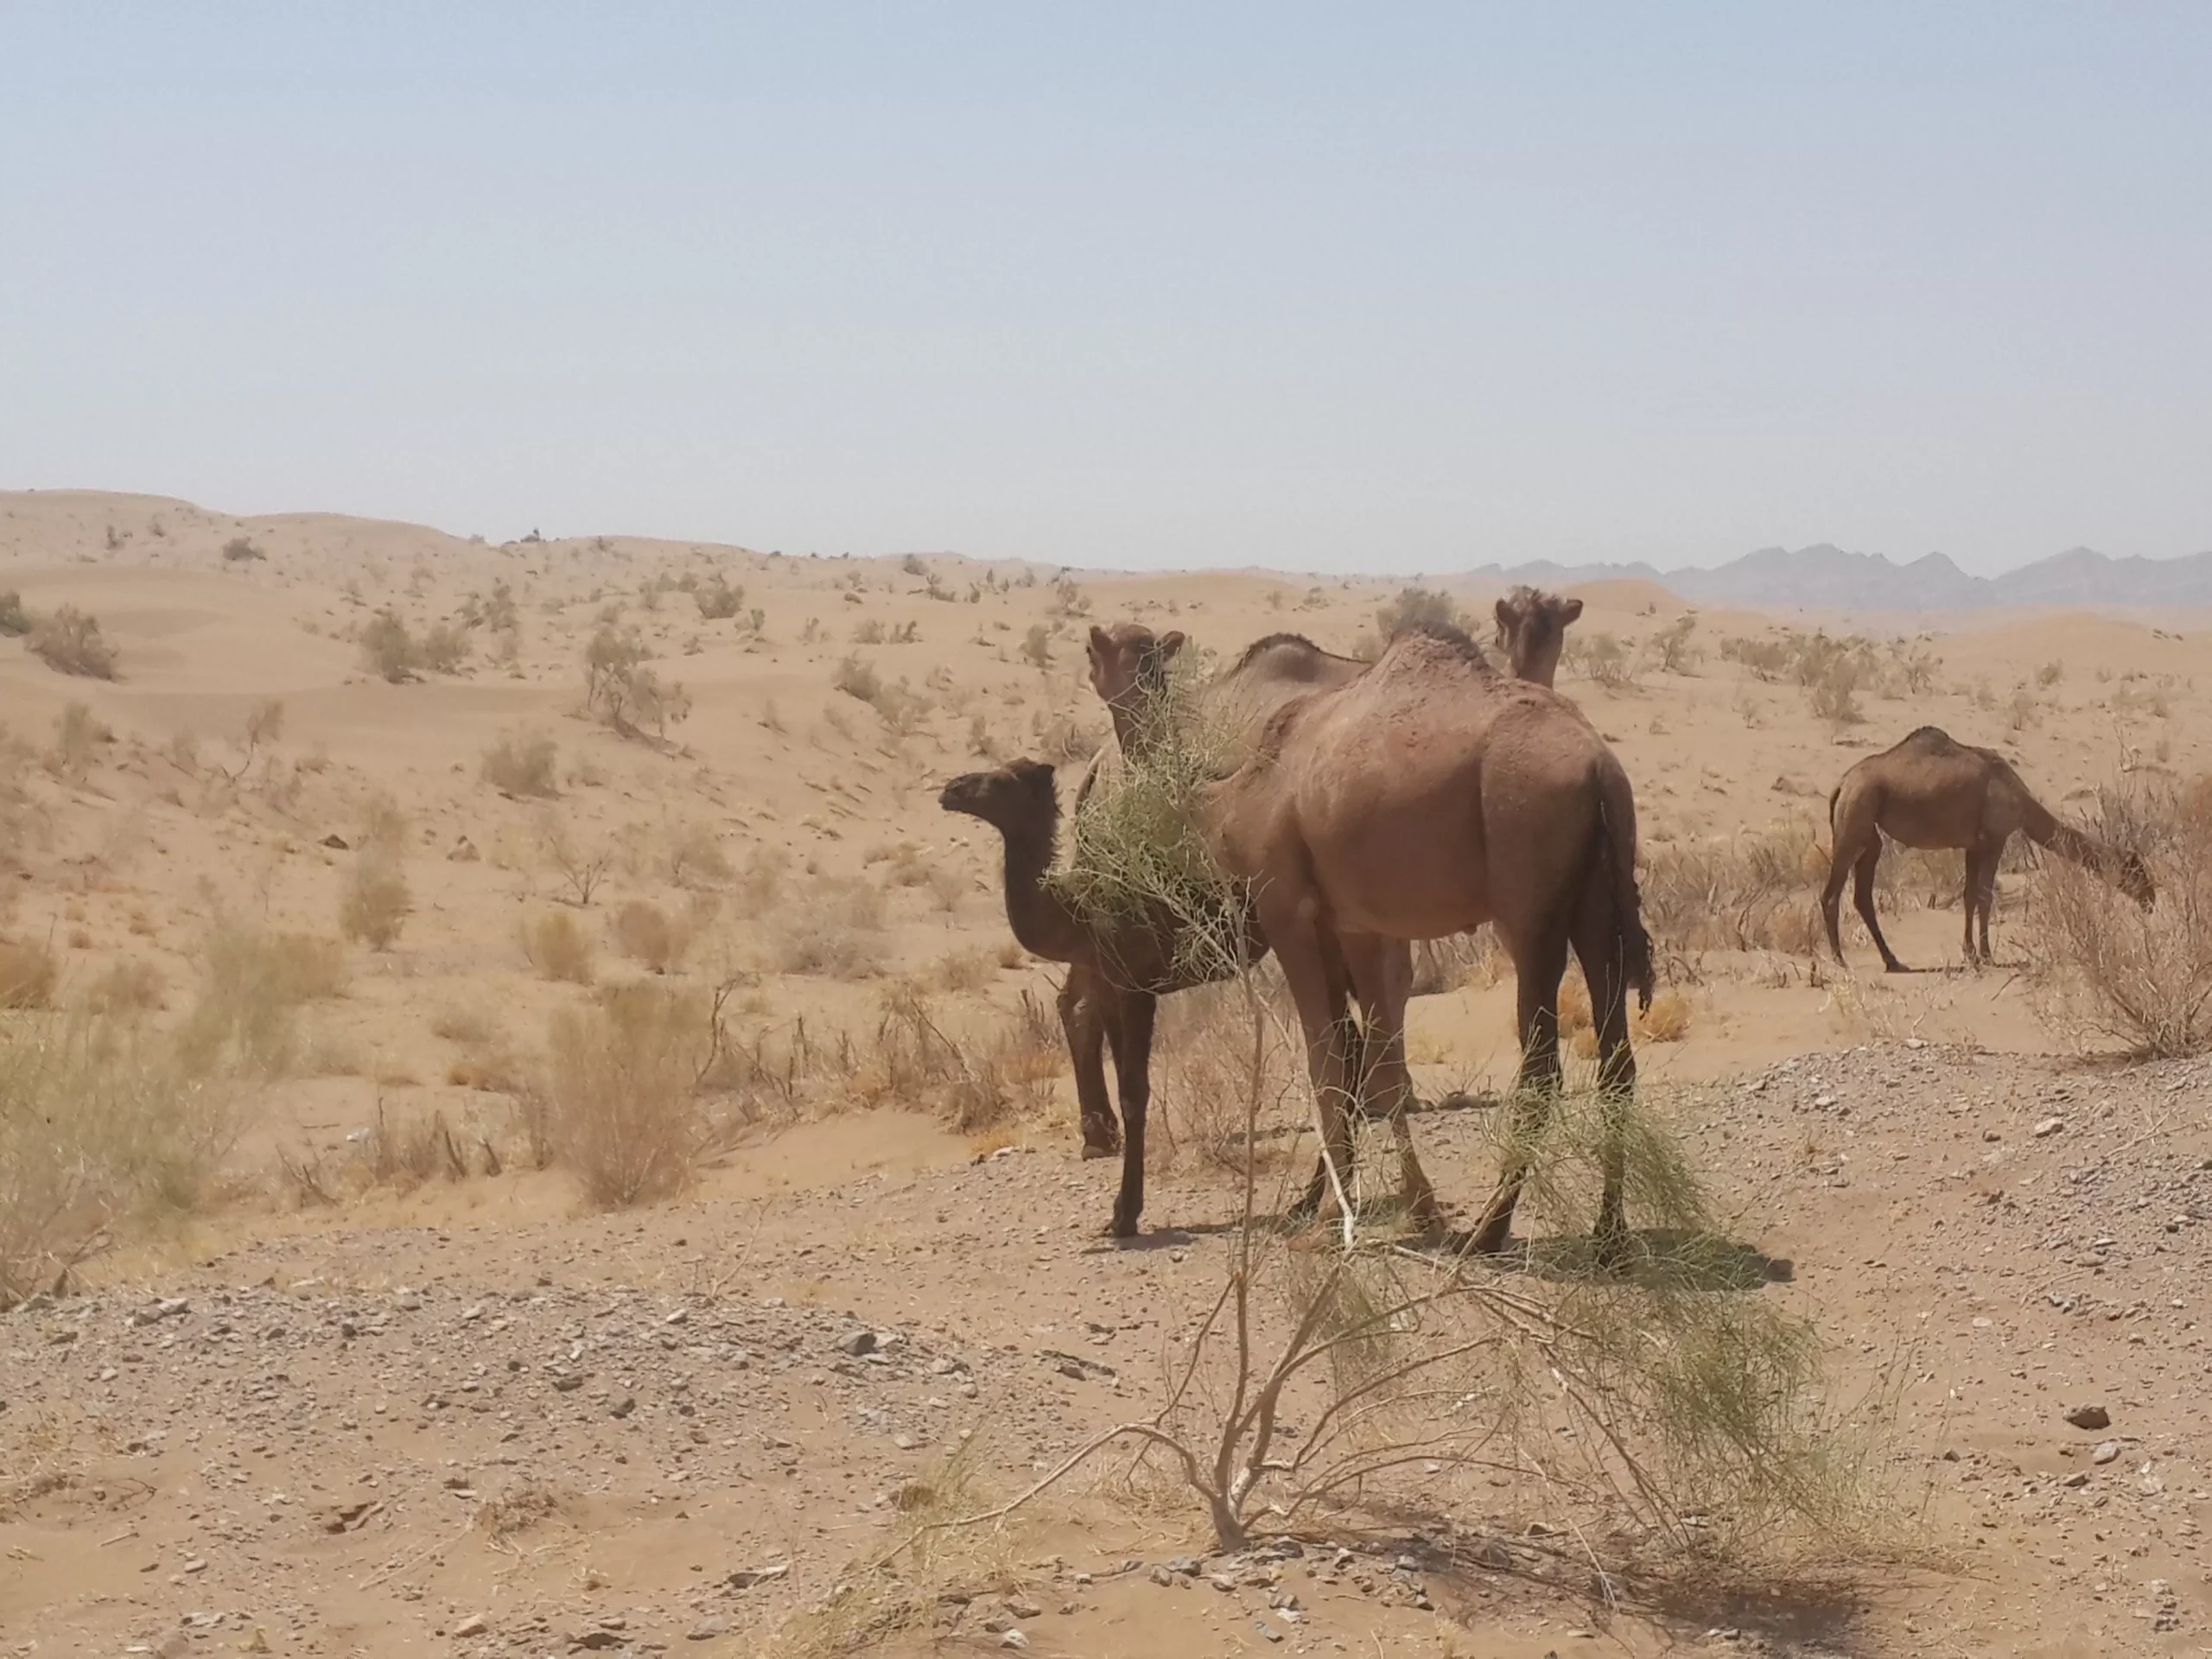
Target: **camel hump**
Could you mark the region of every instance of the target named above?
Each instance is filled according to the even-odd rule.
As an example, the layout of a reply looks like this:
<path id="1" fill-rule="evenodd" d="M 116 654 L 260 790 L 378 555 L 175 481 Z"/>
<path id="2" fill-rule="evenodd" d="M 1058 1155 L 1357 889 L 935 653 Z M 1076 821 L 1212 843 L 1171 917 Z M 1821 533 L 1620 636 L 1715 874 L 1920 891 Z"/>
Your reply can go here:
<path id="1" fill-rule="evenodd" d="M 1294 647 L 1319 655 L 1328 655 L 1309 638 L 1295 632 L 1280 632 L 1268 634 L 1255 640 L 1246 647 L 1231 670 L 1232 673 L 1249 665 L 1257 658 L 1278 648 Z"/>
<path id="2" fill-rule="evenodd" d="M 1964 747 L 1941 728 L 1932 726 L 1923 726 L 1914 730 L 1893 747 L 1890 753 L 1913 751 L 1939 754 L 1960 752 Z"/>

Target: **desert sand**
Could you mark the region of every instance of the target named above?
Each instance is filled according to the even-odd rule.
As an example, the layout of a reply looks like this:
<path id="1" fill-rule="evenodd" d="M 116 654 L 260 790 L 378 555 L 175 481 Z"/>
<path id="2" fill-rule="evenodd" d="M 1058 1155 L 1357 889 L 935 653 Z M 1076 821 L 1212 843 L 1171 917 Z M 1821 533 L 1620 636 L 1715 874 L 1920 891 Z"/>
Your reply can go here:
<path id="1" fill-rule="evenodd" d="M 219 936 L 304 936 L 323 953 L 204 1191 L 111 1237 L 0 1324 L 0 1633 L 11 1652 L 766 1652 L 898 1536 L 902 1493 L 960 1449 L 978 1502 L 1006 1497 L 1162 1388 L 1176 1332 L 1220 1281 L 1236 1192 L 1205 1148 L 1220 1124 L 1200 1063 L 1216 1027 L 1163 1019 L 1143 1249 L 1102 1241 L 1116 1167 L 1081 1160 L 1052 969 L 1014 945 L 1001 907 L 996 838 L 935 802 L 948 777 L 1026 754 L 1057 761 L 1069 786 L 1109 728 L 1084 677 L 1089 625 L 1134 619 L 1224 658 L 1278 629 L 1352 651 L 1406 581 L 987 565 L 945 553 L 864 561 L 604 535 L 491 545 L 419 526 L 309 513 L 238 518 L 166 498 L 48 490 L 0 495 L 0 592 L 93 614 L 118 662 L 114 680 L 56 672 L 20 639 L 0 639 L 0 938 L 53 964 L 38 1003 L 166 1029 L 189 1017 Z M 1323 1523 L 1298 1557 L 1154 1570 L 1207 1550 L 1204 1510 L 1071 1480 L 1020 1511 L 928 1619 L 863 1634 L 876 1649 L 1104 1655 L 1254 1652 L 2190 1654 L 2207 1643 L 2204 1287 L 2212 1211 L 2212 1121 L 2200 1061 L 2134 1065 L 2056 1015 L 2023 956 L 2024 849 L 2001 877 L 1992 969 L 1962 967 L 1955 861 L 1895 859 L 1884 924 L 1915 975 L 1886 977 L 1847 906 L 1841 969 L 1810 926 L 1828 792 L 1847 766 L 1924 723 L 2005 751 L 2050 808 L 2086 813 L 2102 787 L 2212 769 L 2212 617 L 2064 613 L 1901 617 L 1695 612 L 1655 583 L 1592 582 L 1559 689 L 1585 709 L 1633 779 L 1669 1020 L 1638 1029 L 1643 1079 L 1706 1169 L 1740 1243 L 1787 1269 L 1755 1291 L 1815 1322 L 1845 1387 L 1895 1386 L 1893 1452 L 1923 1547 L 1819 1602 L 1599 1591 L 1519 1487 L 1425 1539 Z M 639 982 L 723 1000 L 722 1133 L 673 1197 L 607 1210 L 533 1154 L 524 1117 L 564 1021 Z M 1512 979 L 1476 955 L 1414 1002 L 1408 1049 L 1424 1097 L 1491 1098 L 1513 1074 Z M 1868 639 L 1872 673 L 1840 714 L 1745 650 L 1815 630 Z M 586 649 L 611 628 L 683 695 L 620 730 L 586 707 Z M 1417 1116 L 1427 1170 L 1464 1223 L 1494 1179 L 1478 1109 Z M 1783 849 L 1775 891 L 1702 905 L 1663 872 L 1753 841 Z M 369 665 L 360 636 L 378 613 L 461 636 L 461 659 L 391 682 Z M 372 856 L 402 877 L 410 905 L 386 948 L 341 935 L 341 906 Z M 988 1109 L 897 1038 L 994 1052 Z M 486 753 L 538 740 L 541 768 L 486 776 Z M 1427 581 L 1484 620 L 1496 588 Z M 589 964 L 548 972 L 548 918 Z M 717 581 L 743 592 L 711 618 L 698 596 Z M 2111 1426 L 2084 1432 L 2062 1414 L 2091 1402 Z"/>

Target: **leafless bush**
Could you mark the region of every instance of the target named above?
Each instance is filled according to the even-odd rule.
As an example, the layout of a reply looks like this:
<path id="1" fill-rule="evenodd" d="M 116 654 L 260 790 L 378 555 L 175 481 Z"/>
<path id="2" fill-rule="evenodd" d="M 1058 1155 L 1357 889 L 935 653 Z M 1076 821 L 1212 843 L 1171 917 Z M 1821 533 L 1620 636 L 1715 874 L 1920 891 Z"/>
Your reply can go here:
<path id="1" fill-rule="evenodd" d="M 64 604 L 52 616 L 37 620 L 29 631 L 28 648 L 58 672 L 111 681 L 117 677 L 117 653 L 103 635 L 96 617 Z"/>
<path id="2" fill-rule="evenodd" d="M 30 632 L 34 626 L 33 620 L 22 606 L 19 591 L 12 589 L 0 590 L 0 638 L 20 637 Z"/>
<path id="3" fill-rule="evenodd" d="M 1562 663 L 1570 661 L 1586 677 L 1609 690 L 1623 690 L 1635 683 L 1635 659 L 1632 646 L 1609 632 L 1591 632 L 1579 642 L 1569 640 L 1569 648 L 1562 653 Z"/>
<path id="4" fill-rule="evenodd" d="M 496 788 L 511 796 L 550 798 L 557 794 L 557 747 L 555 739 L 542 732 L 525 730 L 505 734 L 483 754 L 480 774 Z"/>
<path id="5" fill-rule="evenodd" d="M 616 849 L 604 841 L 581 842 L 573 837 L 564 821 L 550 810 L 540 819 L 539 842 L 547 860 L 561 880 L 571 901 L 580 906 L 587 906 L 614 867 Z"/>
<path id="6" fill-rule="evenodd" d="M 778 972 L 838 978 L 866 977 L 880 970 L 884 953 L 881 934 L 885 915 L 882 894 L 864 882 L 827 882 L 798 912 L 787 916 L 772 937 L 771 963 Z"/>
<path id="7" fill-rule="evenodd" d="M 679 887 L 699 887 L 730 881 L 736 873 L 711 825 L 702 822 L 690 821 L 664 826 L 660 841 L 661 870 L 670 882 Z"/>
<path id="8" fill-rule="evenodd" d="M 1048 670 L 1052 661 L 1052 632 L 1043 623 L 1031 625 L 1027 632 L 1020 651 L 1023 659 L 1039 671 Z"/>
<path id="9" fill-rule="evenodd" d="M 1656 942 L 1680 956 L 1710 950 L 1770 950 L 1796 955 L 1811 950 L 1818 936 L 1815 893 L 1827 869 L 1825 855 L 1812 825 L 1802 821 L 1743 833 L 1730 838 L 1655 843 L 1647 846 L 1641 879 L 1643 920 Z"/>
<path id="10" fill-rule="evenodd" d="M 186 1065 L 167 1037 L 141 1027 L 80 1016 L 32 1016 L 0 1021 L 0 1310 L 66 1279 L 75 1267 L 132 1227 L 189 1213 L 200 1205 L 238 1128 L 239 1095 L 224 1077 Z"/>
<path id="11" fill-rule="evenodd" d="M 88 1012 L 98 1014 L 129 1014 L 158 1008 L 163 1001 L 163 980 L 156 965 L 143 959 L 114 963 L 89 983 L 83 993 L 83 1005 Z M 0 1004 L 5 1001 L 4 988 L 0 988 Z M 4 969 L 0 968 L 0 978 L 4 978 Z"/>
<path id="12" fill-rule="evenodd" d="M 101 745 L 113 741 L 113 734 L 94 717 L 87 704 L 72 701 L 56 718 L 54 746 L 46 758 L 46 767 L 53 775 L 77 783 L 86 778 Z"/>
<path id="13" fill-rule="evenodd" d="M 465 664 L 471 649 L 467 631 L 450 623 L 442 622 L 429 627 L 419 643 L 418 656 L 421 665 L 432 671 L 448 674 L 456 673 Z"/>
<path id="14" fill-rule="evenodd" d="M 2212 1052 L 2212 776 L 2202 776 L 2184 786 L 2162 782 L 2104 792 L 2088 830 L 2096 838 L 2144 860 L 2157 886 L 2156 905 L 2145 911 L 2090 869 L 2047 855 L 2029 888 L 2028 941 L 2039 995 L 2055 1016 L 2084 1038 L 2119 1042 L 2139 1057 L 2175 1058 Z"/>
<path id="15" fill-rule="evenodd" d="M 586 711 L 619 734 L 633 739 L 643 736 L 643 728 L 650 726 L 657 737 L 664 739 L 667 728 L 688 717 L 691 700 L 680 683 L 663 682 L 647 664 L 648 648 L 634 632 L 622 632 L 610 623 L 601 626 L 586 649 Z"/>
<path id="16" fill-rule="evenodd" d="M 835 689 L 872 706 L 881 692 L 882 683 L 880 675 L 872 664 L 850 653 L 841 659 L 832 674 L 832 683 Z"/>
<path id="17" fill-rule="evenodd" d="M 1687 675 L 1693 671 L 1703 652 L 1691 643 L 1697 620 L 1694 614 L 1686 613 L 1654 634 L 1649 643 L 1662 671 L 1669 674 Z"/>
<path id="18" fill-rule="evenodd" d="M 744 588 L 729 584 L 725 575 L 717 571 L 710 581 L 697 587 L 694 592 L 694 598 L 702 618 L 707 620 L 725 620 L 737 616 L 744 606 Z"/>
<path id="19" fill-rule="evenodd" d="M 221 550 L 221 556 L 227 563 L 260 562 L 265 560 L 266 554 L 245 536 L 237 536 L 226 542 Z"/>

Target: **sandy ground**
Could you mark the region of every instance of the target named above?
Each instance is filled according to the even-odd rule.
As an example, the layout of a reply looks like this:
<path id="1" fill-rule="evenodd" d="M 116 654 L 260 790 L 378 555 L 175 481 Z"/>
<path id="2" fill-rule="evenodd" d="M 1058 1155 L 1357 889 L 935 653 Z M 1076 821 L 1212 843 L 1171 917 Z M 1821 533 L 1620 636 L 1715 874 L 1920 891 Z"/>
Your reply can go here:
<path id="1" fill-rule="evenodd" d="M 1065 1068 L 1037 1078 L 1032 1111 L 976 1139 L 865 1065 L 764 1110 L 683 1198 L 613 1217 L 590 1213 L 563 1173 L 523 1169 L 504 1081 L 543 1052 L 550 1020 L 596 993 L 532 971 L 519 931 L 556 912 L 582 922 L 602 986 L 643 976 L 613 927 L 624 905 L 651 903 L 690 937 L 671 979 L 734 987 L 734 1029 L 774 1052 L 877 1032 L 889 992 L 917 986 L 944 1029 L 982 1039 L 1057 984 L 1007 938 L 995 846 L 934 804 L 947 776 L 1023 753 L 1079 758 L 1106 728 L 1082 675 L 1088 624 L 1135 617 L 1225 655 L 1278 628 L 1349 649 L 1399 584 L 1239 573 L 1133 576 L 967 563 L 820 560 L 613 537 L 486 547 L 417 527 L 304 514 L 240 520 L 157 498 L 48 492 L 0 496 L 0 589 L 94 613 L 121 658 L 115 683 L 67 677 L 0 639 L 0 721 L 22 742 L 0 937 L 53 950 L 65 1006 L 144 963 L 157 1022 L 182 1014 L 219 921 L 335 938 L 340 895 L 380 799 L 404 813 L 412 913 L 391 950 L 346 946 L 344 994 L 308 1006 L 286 1077 L 257 1094 L 219 1202 L 86 1266 L 72 1295 L 0 1319 L 0 1638 L 15 1652 L 754 1650 L 895 1535 L 898 1493 L 974 1435 L 979 1491 L 1001 1494 L 1161 1386 L 1161 1335 L 1221 1276 L 1229 1189 L 1186 1150 L 1202 1087 L 1163 1044 L 1162 1148 L 1141 1251 L 1101 1248 L 1111 1170 L 1077 1160 Z M 1594 1599 L 1586 1567 L 1531 1536 L 1525 1493 L 1423 1537 L 1344 1530 L 1291 1558 L 1153 1569 L 1202 1550 L 1203 1516 L 1074 1484 L 1026 1514 L 974 1597 L 879 1646 L 998 1648 L 1009 1627 L 1046 1653 L 1363 1652 L 2194 1653 L 2207 1643 L 2197 1297 L 2212 1189 L 2202 1069 L 2115 1068 L 2052 1023 L 2006 938 L 2024 875 L 1999 897 L 1995 970 L 1958 971 L 1957 906 L 1901 889 L 1890 938 L 1926 974 L 1885 979 L 1849 920 L 1850 975 L 1800 949 L 1682 948 L 1666 964 L 1690 1012 L 1681 1040 L 1639 1045 L 1644 1073 L 1702 1156 L 1745 1244 L 1792 1270 L 1758 1292 L 1814 1318 L 1857 1382 L 1912 1354 L 1895 1427 L 1935 1541 L 1910 1572 L 1880 1573 L 1821 1607 Z M 1647 584 L 1594 584 L 1577 637 L 1624 639 L 1645 658 L 1626 685 L 1562 675 L 1635 780 L 1647 854 L 1815 823 L 1842 768 L 1923 722 L 2005 748 L 2060 810 L 2121 773 L 2205 768 L 2205 619 L 2000 615 L 1940 633 L 1928 619 L 1697 614 L 1686 672 L 1662 672 L 1647 645 L 1685 608 Z M 1834 725 L 1718 648 L 1816 626 L 1909 640 L 1938 660 L 1923 695 L 1862 694 L 1863 721 Z M 1511 1071 L 1510 986 L 1484 976 L 1414 1003 L 1409 1047 L 1425 1094 L 1496 1088 Z M 582 715 L 582 651 L 606 616 L 637 631 L 691 703 L 662 742 L 629 741 Z M 390 685 L 367 671 L 353 633 L 387 605 L 420 632 L 503 582 L 519 619 L 512 653 L 480 626 L 460 671 Z M 1491 1179 L 1476 1111 L 1416 1120 L 1431 1173 L 1464 1218 Z M 371 1170 L 363 1132 L 441 1121 L 468 1173 Z M 558 745 L 554 796 L 518 799 L 480 775 L 493 743 L 532 730 Z M 718 572 L 746 591 L 738 617 L 708 620 L 671 578 Z M 111 734 L 74 764 L 50 748 L 73 702 Z M 906 691 L 866 703 L 832 683 L 849 658 Z M 281 737 L 248 751 L 245 722 L 270 698 L 283 702 Z M 2112 1427 L 2086 1433 L 2060 1414 L 2094 1400 Z M 579 906 L 573 868 L 598 858 L 604 884 Z"/>

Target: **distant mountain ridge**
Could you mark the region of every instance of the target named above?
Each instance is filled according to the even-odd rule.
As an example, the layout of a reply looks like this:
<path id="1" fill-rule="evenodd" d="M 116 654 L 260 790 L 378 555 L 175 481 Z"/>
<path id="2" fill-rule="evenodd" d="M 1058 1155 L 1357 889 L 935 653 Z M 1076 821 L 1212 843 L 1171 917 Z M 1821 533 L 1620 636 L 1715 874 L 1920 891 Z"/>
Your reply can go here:
<path id="1" fill-rule="evenodd" d="M 1968 575 L 1939 552 L 1900 565 L 1880 555 L 1853 553 L 1822 543 L 1793 550 L 1771 546 L 1710 569 L 1659 570 L 1647 563 L 1564 565 L 1551 561 L 1479 568 L 1469 575 L 1554 588 L 1592 581 L 1625 578 L 1649 580 L 1695 603 L 1767 607 L 1786 605 L 1902 612 L 1966 610 L 2014 606 L 2212 606 L 2212 550 L 2171 559 L 2111 558 L 2088 548 L 2075 548 L 1993 578 Z"/>

